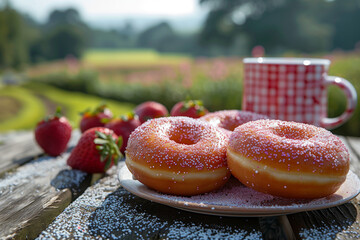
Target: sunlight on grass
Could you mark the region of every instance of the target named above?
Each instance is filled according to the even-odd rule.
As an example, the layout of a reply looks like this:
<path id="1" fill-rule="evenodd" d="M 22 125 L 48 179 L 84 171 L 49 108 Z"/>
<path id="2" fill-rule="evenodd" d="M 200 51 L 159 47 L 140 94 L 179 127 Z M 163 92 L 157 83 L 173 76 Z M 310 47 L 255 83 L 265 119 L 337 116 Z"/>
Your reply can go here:
<path id="1" fill-rule="evenodd" d="M 92 96 L 85 94 L 77 92 L 71 92 L 57 89 L 46 85 L 38 84 L 32 84 L 27 87 L 35 92 L 43 95 L 47 98 L 56 103 L 65 107 L 66 111 L 66 115 L 74 128 L 78 128 L 80 119 L 81 117 L 80 113 L 89 108 L 93 109 L 101 103 L 104 102 L 106 103 L 115 116 L 123 115 L 133 110 L 134 106 L 133 104 L 123 103 L 115 101 Z"/>
<path id="2" fill-rule="evenodd" d="M 16 99 L 20 105 L 18 110 L 10 109 L 11 112 L 17 112 L 10 117 L 5 120 L 0 121 L 0 132 L 5 132 L 10 130 L 27 129 L 33 129 L 38 121 L 45 113 L 45 109 L 41 101 L 28 90 L 21 87 L 10 86 L 4 87 L 0 89 L 0 96 L 4 97 L 8 97 L 11 99 Z M 5 114 L 6 109 L 1 109 Z"/>
<path id="3" fill-rule="evenodd" d="M 146 49 L 142 50 L 115 50 L 97 49 L 87 50 L 83 58 L 84 64 L 99 65 L 113 65 L 122 64 L 131 65 L 146 64 L 150 65 L 155 64 L 159 65 L 162 64 L 178 64 L 182 62 L 189 61 L 191 58 L 185 55 L 179 54 L 162 54 L 157 52 L 153 50 Z"/>

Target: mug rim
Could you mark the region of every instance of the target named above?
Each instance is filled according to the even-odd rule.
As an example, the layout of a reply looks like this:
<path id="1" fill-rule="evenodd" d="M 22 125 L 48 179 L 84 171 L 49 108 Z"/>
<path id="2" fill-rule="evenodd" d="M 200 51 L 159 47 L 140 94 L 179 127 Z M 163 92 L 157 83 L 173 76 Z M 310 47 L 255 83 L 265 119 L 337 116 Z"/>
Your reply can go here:
<path id="1" fill-rule="evenodd" d="M 292 65 L 290 64 L 297 65 L 328 65 L 332 62 L 328 59 L 314 58 L 298 58 L 278 57 L 258 57 L 256 58 L 244 58 L 243 61 L 245 63 L 267 64 L 287 64 Z"/>

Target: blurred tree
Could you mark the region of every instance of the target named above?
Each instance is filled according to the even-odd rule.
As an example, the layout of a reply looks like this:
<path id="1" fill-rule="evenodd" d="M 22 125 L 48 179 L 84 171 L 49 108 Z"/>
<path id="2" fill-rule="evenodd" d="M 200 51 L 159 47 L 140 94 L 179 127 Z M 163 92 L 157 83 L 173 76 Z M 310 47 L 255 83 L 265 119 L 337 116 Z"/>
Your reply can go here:
<path id="1" fill-rule="evenodd" d="M 82 20 L 77 10 L 70 8 L 63 10 L 54 10 L 49 15 L 48 21 L 42 26 L 38 26 L 37 31 L 33 30 L 34 37 L 32 42 L 31 40 L 30 51 L 30 57 L 33 62 L 57 59 L 62 59 L 70 55 L 77 58 L 81 56 L 87 45 L 86 40 L 90 34 L 91 30 Z M 35 26 L 31 21 L 28 21 L 29 26 Z"/>
<path id="2" fill-rule="evenodd" d="M 48 48 L 49 59 L 62 59 L 70 55 L 77 58 L 81 57 L 85 47 L 85 42 L 83 36 L 81 32 L 77 27 L 65 26 L 60 26 L 53 30 L 50 34 L 48 40 Z"/>
<path id="3" fill-rule="evenodd" d="M 241 36 L 247 39 L 250 53 L 250 48 L 256 45 L 261 45 L 265 47 L 267 53 L 274 54 L 281 53 L 289 49 L 306 52 L 323 51 L 328 50 L 331 45 L 331 41 L 333 34 L 333 29 L 331 25 L 325 22 L 320 22 L 317 15 L 311 14 L 313 7 L 326 1 L 322 0 L 311 1 L 305 0 L 205 0 L 199 0 L 204 5 L 208 5 L 211 9 L 208 15 L 200 37 L 203 43 L 208 44 L 216 43 L 230 46 L 237 37 Z"/>
<path id="4" fill-rule="evenodd" d="M 137 35 L 131 23 L 127 21 L 124 26 L 123 26 L 118 29 L 112 29 L 108 30 L 102 29 L 92 29 L 91 34 L 90 43 L 89 41 L 89 46 L 95 48 L 134 48 L 136 44 L 136 37 Z"/>
<path id="5" fill-rule="evenodd" d="M 0 11 L 0 71 L 9 68 L 13 68 L 18 69 L 22 68 L 28 59 L 27 48 L 26 42 L 24 36 L 24 25 L 21 16 L 12 8 L 7 1 L 5 5 Z"/>
<path id="6" fill-rule="evenodd" d="M 79 13 L 76 9 L 70 8 L 63 10 L 55 10 L 51 12 L 48 18 L 48 20 L 45 27 L 52 28 L 59 26 L 67 25 L 80 27 L 87 28 L 87 26 L 82 20 Z"/>
<path id="7" fill-rule="evenodd" d="M 25 38 L 26 44 L 27 42 L 27 49 L 29 57 L 29 61 L 33 63 L 45 60 L 45 56 L 43 56 L 44 51 L 45 53 L 44 47 L 45 49 L 47 44 L 45 40 L 45 36 L 42 25 L 38 23 L 28 15 L 23 14 L 22 17 L 24 23 L 23 34 Z"/>
<path id="8" fill-rule="evenodd" d="M 355 48 L 356 44 L 360 44 L 360 29 L 358 25 L 360 22 L 360 0 L 352 0 L 342 1 L 339 0 L 335 1 L 329 1 L 332 6 L 331 10 L 328 14 L 326 21 L 332 24 L 334 28 L 334 37 L 332 40 L 332 48 L 340 48 L 346 50 L 351 50 Z"/>
<path id="9" fill-rule="evenodd" d="M 180 34 L 174 31 L 170 24 L 166 22 L 161 22 L 146 29 L 137 36 L 137 42 L 136 46 L 142 48 L 152 48 L 160 52 L 176 52 L 187 53 L 197 55 L 200 53 L 204 52 L 198 44 L 197 41 L 197 34 Z"/>
<path id="10" fill-rule="evenodd" d="M 118 31 L 122 37 L 126 40 L 132 39 L 134 37 L 135 33 L 135 29 L 132 23 L 133 22 L 127 21 L 126 21 L 123 27 Z"/>
<path id="11" fill-rule="evenodd" d="M 169 48 L 172 43 L 171 40 L 175 39 L 176 35 L 173 30 L 171 26 L 166 22 L 162 22 L 158 24 L 157 24 L 146 29 L 138 35 L 137 46 L 141 47 L 142 48 L 154 48 L 160 51 L 165 49 L 163 48 Z"/>

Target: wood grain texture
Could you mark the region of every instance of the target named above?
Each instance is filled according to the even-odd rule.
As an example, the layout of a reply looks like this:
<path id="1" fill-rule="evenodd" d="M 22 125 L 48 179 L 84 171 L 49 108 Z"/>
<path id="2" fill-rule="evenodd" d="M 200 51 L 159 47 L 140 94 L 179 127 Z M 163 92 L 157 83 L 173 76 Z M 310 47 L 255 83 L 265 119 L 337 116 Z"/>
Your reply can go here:
<path id="1" fill-rule="evenodd" d="M 82 190 L 90 184 L 91 179 L 90 175 L 80 171 L 74 170 L 70 170 L 66 164 L 66 160 L 69 154 L 67 153 L 57 158 L 43 157 L 25 164 L 14 171 L 5 175 L 0 182 L 0 239 L 17 239 L 34 238 L 59 214 L 68 206 L 75 196 L 80 194 Z M 62 178 L 62 185 L 55 180 Z M 73 173 L 63 174 L 68 171 Z"/>
<path id="2" fill-rule="evenodd" d="M 346 137 L 341 137 L 342 140 L 348 149 L 350 154 L 350 170 L 357 174 L 359 177 L 360 175 L 360 161 L 359 157 L 360 149 L 360 141 L 353 141 L 358 139 Z M 357 151 L 359 152 L 356 152 Z"/>
<path id="3" fill-rule="evenodd" d="M 360 236 L 358 226 L 359 216 L 359 209 L 357 205 L 352 202 L 335 207 L 321 210 L 305 212 L 296 214 L 288 215 L 288 218 L 297 239 L 335 239 L 339 236 L 347 236 L 347 239 L 359 239 Z"/>
<path id="4" fill-rule="evenodd" d="M 39 157 L 44 155 L 42 150 L 37 144 L 35 140 L 34 135 L 32 131 L 24 131 L 22 132 L 14 132 L 0 135 L 0 172 L 0 176 L 7 172 L 11 171 L 35 158 Z M 78 140 L 80 136 L 80 131 L 76 130 L 72 132 L 72 136 L 70 140 L 68 145 L 70 148 L 75 145 Z"/>
<path id="5" fill-rule="evenodd" d="M 355 158 L 356 157 L 360 162 L 360 138 L 351 137 L 347 137 L 346 139 L 350 147 L 350 149 L 353 153 Z"/>
<path id="6" fill-rule="evenodd" d="M 288 215 L 289 222 L 294 232 L 295 237 L 298 239 L 360 239 L 360 197 L 358 196 L 350 202 L 342 205 L 326 209 L 299 213 Z M 359 139 L 341 137 L 342 141 L 346 144 L 350 152 L 351 170 L 359 176 L 360 176 L 360 162 L 357 154 L 360 152 L 360 143 Z"/>
<path id="7" fill-rule="evenodd" d="M 6 172 L 11 170 L 29 161 L 35 157 L 41 155 L 43 151 L 39 148 L 34 140 L 34 136 L 32 132 L 20 132 L 16 133 L 12 133 L 1 135 L 0 140 L 2 144 L 0 146 L 0 150 L 1 154 L 0 159 L 0 176 Z"/>
<path id="8" fill-rule="evenodd" d="M 188 212 L 169 207 L 140 198 L 123 189 L 119 184 L 117 176 L 118 168 L 114 168 L 110 169 L 109 175 L 102 179 L 96 184 L 90 187 L 75 201 L 59 215 L 56 219 L 46 230 L 41 233 L 40 238 L 73 239 L 93 239 L 97 238 L 110 239 L 203 239 L 211 238 L 216 239 L 241 239 L 245 238 L 254 239 L 264 239 L 263 234 L 260 229 L 259 218 L 243 218 L 221 217 L 198 214 Z M 123 165 L 122 161 L 119 167 Z"/>
<path id="9" fill-rule="evenodd" d="M 295 239 L 295 236 L 292 229 L 290 224 L 286 215 L 281 215 L 283 216 L 269 217 L 263 217 L 259 218 L 260 227 L 263 235 L 264 240 L 290 240 Z"/>

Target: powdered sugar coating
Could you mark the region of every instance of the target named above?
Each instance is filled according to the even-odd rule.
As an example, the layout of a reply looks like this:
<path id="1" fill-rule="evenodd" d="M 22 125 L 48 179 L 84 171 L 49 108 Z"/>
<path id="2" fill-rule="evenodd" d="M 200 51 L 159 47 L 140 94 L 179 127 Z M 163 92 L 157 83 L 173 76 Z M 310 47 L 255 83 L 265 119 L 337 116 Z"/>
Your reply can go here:
<path id="1" fill-rule="evenodd" d="M 226 148 L 228 139 L 227 135 L 217 128 L 207 123 L 186 117 L 166 117 L 162 118 L 157 118 L 146 122 L 130 134 L 126 155 L 136 162 L 146 165 L 151 169 L 153 168 L 165 170 L 176 170 L 178 174 L 194 170 L 201 171 L 215 170 L 222 167 L 226 167 Z"/>
<path id="2" fill-rule="evenodd" d="M 222 111 L 218 111 L 210 113 L 209 113 L 198 119 L 200 120 L 208 122 L 213 125 L 224 129 L 230 131 L 232 131 L 237 127 L 245 123 L 252 121 L 263 119 L 268 119 L 269 117 L 268 116 L 252 112 L 247 111 L 235 110 L 220 110 Z"/>
<path id="3" fill-rule="evenodd" d="M 235 129 L 229 140 L 229 149 L 230 149 L 245 157 L 264 164 L 269 164 L 276 169 L 283 170 L 290 172 L 301 172 L 321 174 L 327 174 L 330 172 L 335 175 L 346 175 L 349 169 L 349 154 L 348 150 L 342 141 L 328 130 L 308 124 L 275 120 L 256 120 L 258 121 L 249 122 L 242 125 Z"/>

